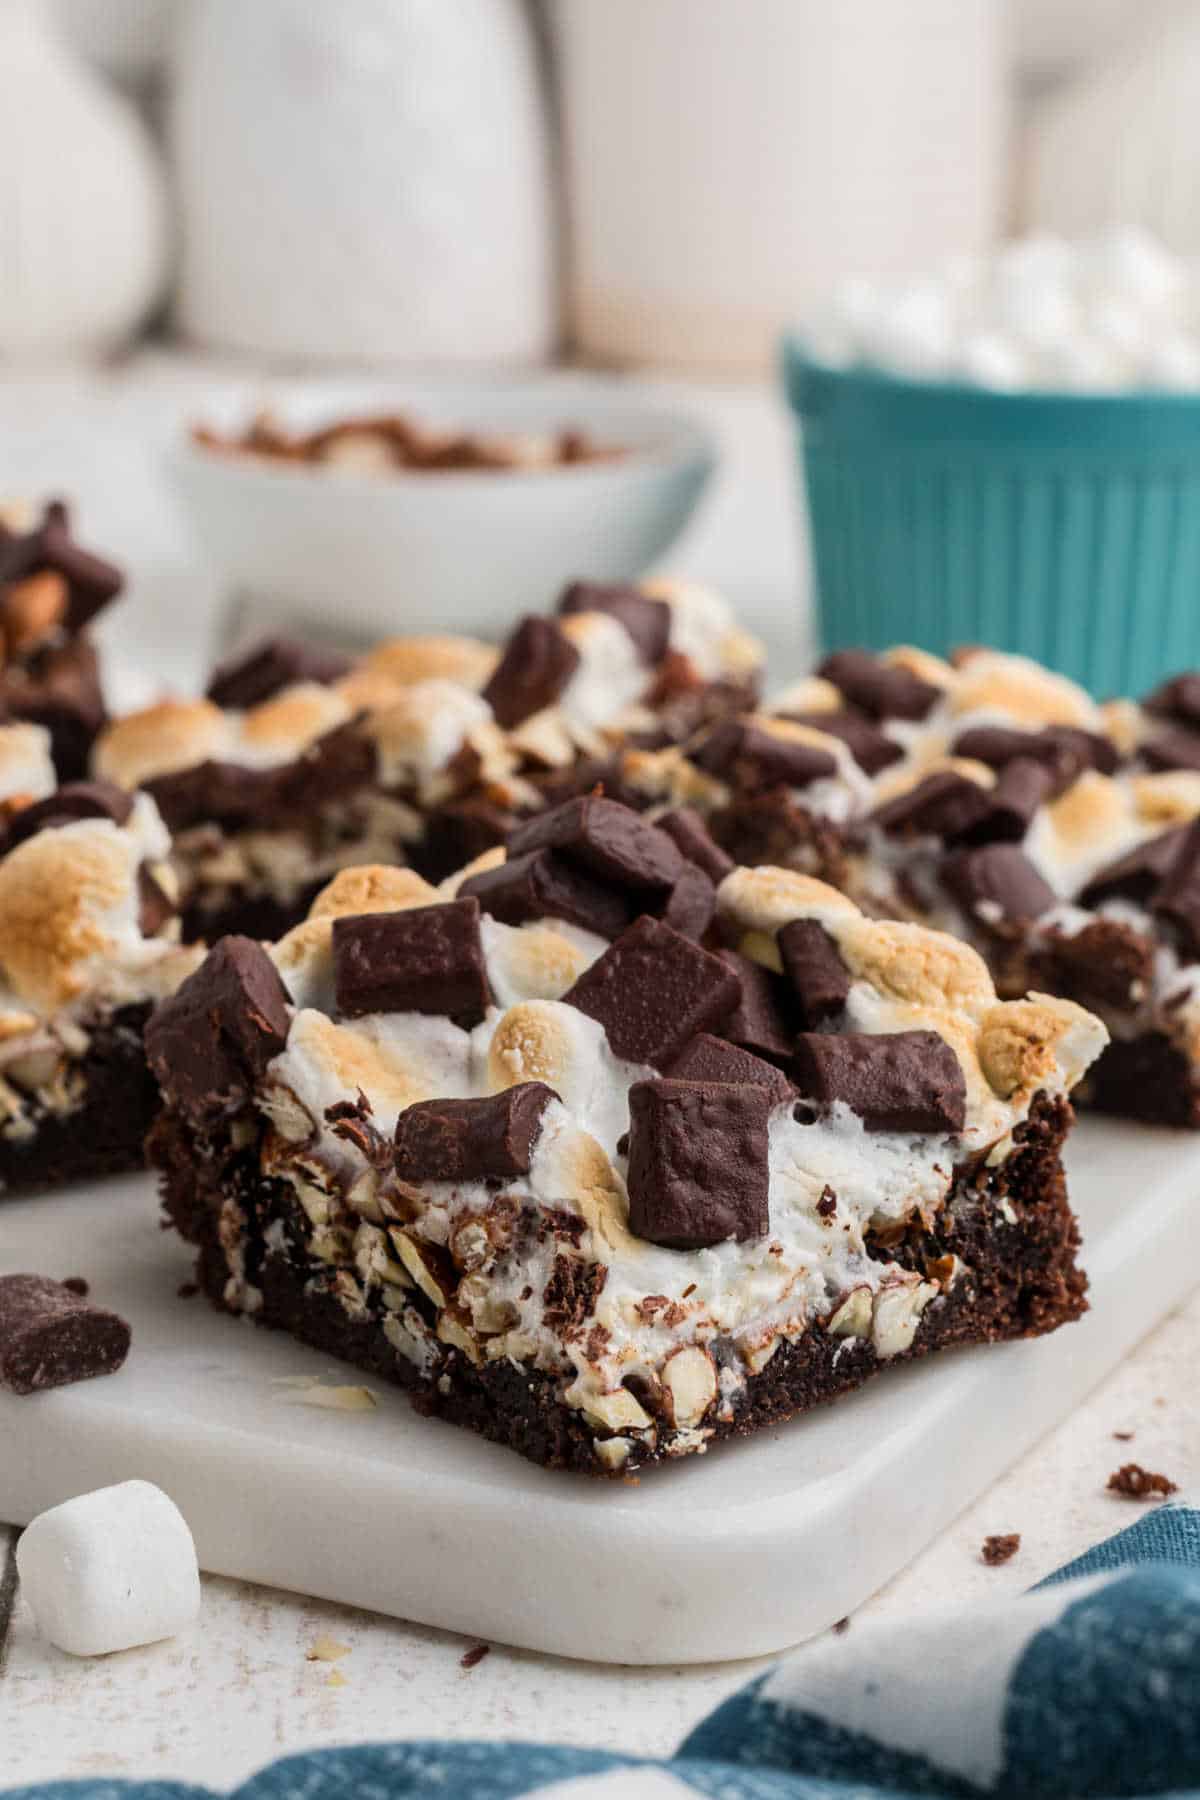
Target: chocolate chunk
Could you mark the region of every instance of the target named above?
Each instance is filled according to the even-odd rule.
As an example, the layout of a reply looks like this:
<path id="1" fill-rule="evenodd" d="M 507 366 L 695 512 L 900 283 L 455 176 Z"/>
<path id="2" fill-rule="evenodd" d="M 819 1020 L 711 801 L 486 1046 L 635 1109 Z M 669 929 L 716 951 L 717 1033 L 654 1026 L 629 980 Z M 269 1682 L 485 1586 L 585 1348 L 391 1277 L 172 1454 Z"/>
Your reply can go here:
<path id="1" fill-rule="evenodd" d="M 537 1081 L 519 1084 L 491 1097 L 467 1099 L 435 1099 L 417 1103 L 402 1111 L 396 1123 L 394 1162 L 397 1175 L 405 1181 L 470 1181 L 517 1176 L 529 1170 L 545 1107 L 559 1096 L 547 1085 Z"/>
<path id="2" fill-rule="evenodd" d="M 694 1249 L 730 1240 L 747 1241 L 762 1237 L 769 1229 L 768 1123 L 773 1100 L 764 1086 L 659 1079 L 636 1082 L 629 1093 L 630 1121 L 627 1182 L 630 1206 L 629 1228 L 635 1236 L 669 1248 Z"/>
<path id="3" fill-rule="evenodd" d="M 711 836 L 700 814 L 693 809 L 684 807 L 672 810 L 659 816 L 655 822 L 674 842 L 687 860 L 702 869 L 718 885 L 737 865 L 720 847 Z"/>
<path id="4" fill-rule="evenodd" d="M 1193 671 L 1183 673 L 1164 682 L 1142 701 L 1143 708 L 1151 713 L 1172 718 L 1200 729 L 1200 672 Z"/>
<path id="5" fill-rule="evenodd" d="M 939 688 L 922 680 L 902 666 L 888 664 L 864 651 L 850 649 L 833 653 L 819 666 L 817 673 L 837 687 L 846 701 L 874 719 L 893 717 L 909 720 L 923 720 L 941 696 Z"/>
<path id="6" fill-rule="evenodd" d="M 143 785 L 154 800 L 169 830 L 177 833 L 197 823 L 210 822 L 235 829 L 250 823 L 267 821 L 273 813 L 278 771 L 271 769 L 252 769 L 233 763 L 209 759 L 195 765 L 146 780 Z"/>
<path id="7" fill-rule="evenodd" d="M 1178 769 L 1200 771 L 1200 733 L 1179 726 L 1166 728 L 1141 745 L 1139 753 L 1146 766 L 1155 773 Z"/>
<path id="8" fill-rule="evenodd" d="M 1077 756 L 1084 768 L 1091 768 L 1105 775 L 1115 774 L 1120 762 L 1120 756 L 1115 744 L 1103 734 L 1078 727 L 1058 725 L 1044 727 L 1038 735 L 1039 742 L 1066 759 Z M 1073 776 L 1063 778 L 1063 787 L 1069 785 Z"/>
<path id="9" fill-rule="evenodd" d="M 105 780 L 95 780 L 66 783 L 50 795 L 24 808 L 9 821 L 0 849 L 5 855 L 19 844 L 42 830 L 58 828 L 86 819 L 105 818 L 121 826 L 129 819 L 133 805 L 132 797 L 121 788 Z"/>
<path id="10" fill-rule="evenodd" d="M 177 916 L 178 908 L 143 862 L 138 871 L 139 931 L 146 938 L 157 936 L 165 925 Z"/>
<path id="11" fill-rule="evenodd" d="M 668 1071 L 672 1079 L 694 1082 L 761 1086 L 770 1094 L 773 1106 L 795 1098 L 795 1088 L 780 1068 L 737 1045 L 708 1033 L 702 1033 L 690 1042 Z"/>
<path id="12" fill-rule="evenodd" d="M 1018 843 L 1023 840 L 1039 807 L 1046 802 L 1057 786 L 1054 770 L 1033 759 L 1020 757 L 1003 765 L 995 784 L 990 790 L 982 790 L 984 806 L 978 817 L 953 835 L 958 840 L 968 844 L 999 842 Z"/>
<path id="13" fill-rule="evenodd" d="M 566 589 L 557 607 L 560 616 L 589 612 L 604 612 L 617 619 L 629 633 L 643 662 L 652 666 L 662 662 L 667 653 L 670 635 L 671 609 L 666 602 L 643 594 L 635 588 L 575 582 Z"/>
<path id="14" fill-rule="evenodd" d="M 11 662 L 0 671 L 0 719 L 24 721 L 42 726 L 49 732 L 55 769 L 61 782 L 86 778 L 92 741 L 106 719 L 96 648 L 87 638 L 73 637 L 40 651 L 31 663 Z"/>
<path id="15" fill-rule="evenodd" d="M 1062 792 L 1087 768 L 1109 775 L 1115 772 L 1119 759 L 1115 745 L 1100 734 L 1074 727 L 1050 726 L 1035 732 L 1000 726 L 970 727 L 956 739 L 952 747 L 954 755 L 978 761 L 998 770 L 1018 758 L 1030 759 L 1041 763 L 1055 775 L 1054 792 Z"/>
<path id="16" fill-rule="evenodd" d="M 543 919 L 560 919 L 592 931 L 611 940 L 621 935 L 631 921 L 631 908 L 624 895 L 575 868 L 550 850 L 535 851 L 468 878 L 459 888 L 459 898 L 474 897 L 485 912 L 502 923 L 516 925 Z"/>
<path id="17" fill-rule="evenodd" d="M 720 723 L 692 754 L 692 760 L 702 769 L 731 784 L 739 792 L 752 792 L 772 786 L 805 787 L 817 780 L 835 775 L 838 767 L 834 755 L 811 744 L 792 741 L 749 721 L 730 719 Z"/>
<path id="18" fill-rule="evenodd" d="M 657 915 L 665 923 L 686 937 L 700 941 L 709 930 L 717 911 L 716 890 L 710 877 L 696 864 L 685 862 L 678 879 Z"/>
<path id="19" fill-rule="evenodd" d="M 617 886 L 650 892 L 670 890 L 678 879 L 685 859 L 671 838 L 636 812 L 612 800 L 591 794 L 572 799 L 519 825 L 509 838 L 508 851 L 514 857 L 545 848 L 554 850 L 570 862 Z"/>
<path id="20" fill-rule="evenodd" d="M 67 611 L 63 624 L 68 632 L 77 633 L 120 592 L 125 582 L 121 571 L 102 558 L 82 549 L 71 536 L 69 512 L 62 500 L 49 502 L 39 525 L 27 533 L 5 533 L 0 539 L 0 585 L 18 581 L 48 569 L 61 576 L 67 585 Z"/>
<path id="21" fill-rule="evenodd" d="M 389 1012 L 439 1013 L 473 1025 L 484 1015 L 490 999 L 480 929 L 480 905 L 477 897 L 393 912 L 335 918 L 332 939 L 336 998 L 339 1012 L 346 1017 Z"/>
<path id="22" fill-rule="evenodd" d="M 612 1053 L 623 1060 L 660 1066 L 669 1063 L 697 1033 L 718 1027 L 738 1005 L 741 989 L 736 975 L 719 959 L 668 926 L 648 917 L 639 918 L 580 978 L 563 999 L 603 1025 Z"/>
<path id="23" fill-rule="evenodd" d="M 265 639 L 221 662 L 214 671 L 207 688 L 207 697 L 222 708 L 246 709 L 258 705 L 288 686 L 303 682 L 330 684 L 349 671 L 351 660 L 332 650 L 294 638 L 280 636 Z"/>
<path id="24" fill-rule="evenodd" d="M 1196 820 L 1187 828 L 1152 904 L 1152 910 L 1155 916 L 1168 922 L 1178 933 L 1185 952 L 1192 960 L 1200 958 L 1200 820 Z"/>
<path id="25" fill-rule="evenodd" d="M 201 1120 L 235 1110 L 248 1100 L 270 1061 L 285 1048 L 290 1022 L 290 997 L 273 963 L 262 945 L 246 937 L 227 936 L 216 944 L 199 968 L 156 1008 L 145 1029 L 147 1058 L 169 1101 L 189 1116 Z"/>
<path id="26" fill-rule="evenodd" d="M 782 979 L 752 960 L 732 950 L 716 952 L 737 977 L 741 988 L 741 998 L 722 1026 L 722 1034 L 735 1044 L 759 1054 L 786 1057 L 791 1051 L 794 1033 L 786 1012 L 787 990 Z"/>
<path id="27" fill-rule="evenodd" d="M 621 757 L 614 755 L 606 758 L 584 758 L 566 769 L 548 771 L 529 777 L 546 806 L 555 806 L 568 799 L 599 790 L 607 797 L 640 811 L 647 805 L 646 798 L 624 781 Z"/>
<path id="28" fill-rule="evenodd" d="M 513 633 L 498 664 L 483 691 L 483 697 L 491 707 L 498 725 L 510 730 L 557 700 L 580 662 L 579 653 L 554 620 L 528 614 Z"/>
<path id="29" fill-rule="evenodd" d="M 35 1274 L 19 1273 L 0 1276 L 0 1384 L 21 1396 L 116 1372 L 126 1360 L 131 1340 L 130 1326 L 123 1318 L 88 1301 L 65 1284 Z"/>
<path id="30" fill-rule="evenodd" d="M 822 732 L 844 743 L 861 769 L 869 775 L 875 775 L 904 757 L 904 749 L 870 721 L 851 711 L 826 711 L 822 712 L 783 713 L 778 716 Z"/>
<path id="31" fill-rule="evenodd" d="M 1153 982 L 1155 955 L 1154 941 L 1125 923 L 1100 916 L 1073 933 L 1053 931 L 1031 957 L 1031 985 L 1091 1008 L 1127 1010 L 1140 1004 Z"/>
<path id="32" fill-rule="evenodd" d="M 950 841 L 961 836 L 982 819 L 987 809 L 989 793 L 977 783 L 953 771 L 939 771 L 925 777 L 914 787 L 885 802 L 870 814 L 868 821 L 890 836 L 917 837 L 931 836 Z"/>
<path id="33" fill-rule="evenodd" d="M 785 974 L 799 1003 L 799 1025 L 806 1030 L 811 1030 L 842 1011 L 849 995 L 850 979 L 836 942 L 817 920 L 797 919 L 784 926 L 776 936 Z"/>
<path id="34" fill-rule="evenodd" d="M 488 850 L 504 843 L 517 822 L 516 815 L 487 796 L 472 795 L 440 806 L 427 816 L 425 833 L 420 843 L 407 847 L 410 864 L 433 883 L 439 882 L 462 868 Z"/>
<path id="35" fill-rule="evenodd" d="M 1178 826 L 1170 829 L 1138 845 L 1097 872 L 1082 890 L 1080 900 L 1084 906 L 1097 906 L 1107 899 L 1122 898 L 1143 906 L 1152 899 L 1175 860 L 1187 833 L 1187 826 Z"/>
<path id="36" fill-rule="evenodd" d="M 335 727 L 315 740 L 293 761 L 275 770 L 267 801 L 271 822 L 281 823 L 310 818 L 314 809 L 339 799 L 374 781 L 379 767 L 375 746 L 357 722 L 352 720 Z"/>
<path id="37" fill-rule="evenodd" d="M 970 917 L 993 929 L 1036 920 L 1058 903 L 1056 894 L 1018 845 L 1001 843 L 955 853 L 942 864 L 938 875 L 943 886 Z"/>
<path id="38" fill-rule="evenodd" d="M 962 1068 L 951 1046 L 934 1030 L 914 1030 L 888 1034 L 802 1034 L 797 1040 L 791 1073 L 802 1096 L 826 1107 L 840 1101 L 860 1118 L 866 1131 L 958 1133 L 962 1130 L 966 1113 L 966 1085 Z"/>

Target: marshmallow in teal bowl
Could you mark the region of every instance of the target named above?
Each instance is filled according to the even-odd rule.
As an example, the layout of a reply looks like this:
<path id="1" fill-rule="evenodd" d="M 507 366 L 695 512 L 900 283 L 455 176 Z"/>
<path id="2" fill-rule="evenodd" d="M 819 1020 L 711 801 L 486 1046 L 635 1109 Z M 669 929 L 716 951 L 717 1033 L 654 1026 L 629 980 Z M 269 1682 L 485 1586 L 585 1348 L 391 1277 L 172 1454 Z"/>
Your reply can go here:
<path id="1" fill-rule="evenodd" d="M 913 643 L 940 653 L 973 641 L 1030 655 L 1100 692 L 1141 692 L 1171 670 L 1200 664 L 1200 285 L 1191 269 L 1139 232 L 1115 232 L 1077 247 L 1044 237 L 1009 246 L 987 264 L 959 261 L 928 280 L 893 288 L 851 283 L 824 317 L 784 341 L 783 380 L 794 413 L 808 504 L 820 630 L 825 646 Z"/>

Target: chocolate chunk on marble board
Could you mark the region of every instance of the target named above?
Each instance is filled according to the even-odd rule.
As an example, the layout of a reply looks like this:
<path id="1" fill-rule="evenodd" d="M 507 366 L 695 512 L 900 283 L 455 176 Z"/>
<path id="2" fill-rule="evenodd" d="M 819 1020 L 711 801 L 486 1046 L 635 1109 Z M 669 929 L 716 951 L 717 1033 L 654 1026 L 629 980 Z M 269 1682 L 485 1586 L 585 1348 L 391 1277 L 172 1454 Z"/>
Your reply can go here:
<path id="1" fill-rule="evenodd" d="M 125 1361 L 131 1342 L 130 1326 L 123 1318 L 90 1302 L 64 1284 L 30 1272 L 0 1276 L 0 1383 L 20 1396 L 116 1372 Z"/>
<path id="2" fill-rule="evenodd" d="M 579 653 L 554 620 L 530 614 L 519 623 L 483 691 L 483 699 L 491 706 L 497 724 L 508 730 L 557 701 L 580 662 Z"/>
<path id="3" fill-rule="evenodd" d="M 201 964 L 151 1015 L 144 1036 L 149 1063 L 169 1098 L 189 1117 L 203 1119 L 224 1114 L 247 1102 L 270 1061 L 284 1049 L 290 1025 L 290 997 L 273 962 L 261 944 L 247 937 L 229 936 L 220 940 Z"/>
<path id="4" fill-rule="evenodd" d="M 969 916 L 992 930 L 1039 919 L 1059 902 L 1056 894 L 1018 844 L 1000 843 L 959 851 L 948 856 L 937 873 L 942 886 Z"/>
<path id="5" fill-rule="evenodd" d="M 736 1008 L 742 991 L 737 976 L 721 959 L 657 920 L 643 916 L 624 932 L 581 977 L 563 999 L 603 1025 L 612 1053 L 623 1060 L 661 1067 L 677 1057 L 691 1038 L 720 1025 Z"/>
<path id="6" fill-rule="evenodd" d="M 781 1104 L 796 1097 L 796 1089 L 780 1068 L 736 1044 L 709 1033 L 701 1033 L 689 1043 L 681 1054 L 670 1066 L 666 1073 L 673 1079 L 695 1082 L 761 1086 L 771 1095 L 772 1105 Z"/>
<path id="7" fill-rule="evenodd" d="M 684 857 L 670 836 L 629 807 L 597 794 L 578 796 L 519 825 L 509 837 L 508 850 L 513 857 L 541 848 L 549 848 L 603 880 L 638 891 L 660 892 L 672 888 L 684 867 Z"/>
<path id="8" fill-rule="evenodd" d="M 395 912 L 338 917 L 333 921 L 332 940 L 336 1000 L 339 1012 L 348 1018 L 375 1013 L 408 1012 L 445 1015 L 463 1022 L 479 1022 L 491 1001 L 480 930 L 480 903 L 474 896 Z"/>
<path id="9" fill-rule="evenodd" d="M 592 931 L 611 940 L 619 936 L 631 922 L 632 908 L 626 896 L 570 864 L 550 849 L 531 851 L 469 878 L 459 889 L 459 898 L 476 898 L 484 912 L 503 923 L 515 925 L 545 919 L 560 919 Z"/>
<path id="10" fill-rule="evenodd" d="M 670 836 L 688 862 L 700 867 L 714 883 L 719 884 L 737 865 L 713 839 L 699 813 L 692 808 L 682 807 L 661 814 L 654 823 Z"/>
<path id="11" fill-rule="evenodd" d="M 950 1045 L 934 1030 L 914 1030 L 887 1034 L 842 1034 L 808 1033 L 798 1036 L 790 1071 L 803 1103 L 810 1100 L 823 1110 L 841 1101 L 861 1120 L 866 1131 L 958 1133 L 965 1123 L 966 1087 L 962 1066 Z"/>
<path id="12" fill-rule="evenodd" d="M 567 588 L 559 602 L 558 611 L 561 616 L 592 612 L 605 613 L 619 621 L 631 637 L 643 662 L 653 667 L 664 660 L 669 646 L 671 610 L 667 602 L 643 594 L 636 588 L 577 582 Z"/>
<path id="13" fill-rule="evenodd" d="M 849 995 L 851 978 L 835 941 L 817 920 L 795 919 L 777 933 L 777 943 L 785 975 L 791 987 L 798 1009 L 798 1022 L 802 1029 L 811 1029 L 842 1012 Z"/>
<path id="14" fill-rule="evenodd" d="M 662 1078 L 635 1083 L 629 1093 L 630 1117 L 627 1184 L 630 1204 L 630 1229 L 634 1235 L 669 1248 L 694 1249 L 731 1239 L 746 1241 L 762 1237 L 769 1231 L 769 1119 L 773 1102 L 769 1089 L 757 1084 L 742 1085 Z"/>
<path id="15" fill-rule="evenodd" d="M 817 674 L 832 683 L 849 703 L 875 720 L 893 717 L 914 721 L 924 720 L 940 697 L 940 689 L 901 666 L 889 664 L 865 651 L 850 649 L 832 653 L 818 667 Z"/>
<path id="16" fill-rule="evenodd" d="M 264 639 L 222 661 L 212 673 L 206 696 L 219 707 L 242 710 L 259 705 L 286 687 L 303 682 L 330 684 L 348 672 L 352 665 L 350 659 L 330 649 L 295 638 L 279 636 Z"/>
<path id="17" fill-rule="evenodd" d="M 541 1081 L 514 1085 L 494 1096 L 464 1099 L 436 1099 L 415 1103 L 400 1114 L 395 1131 L 394 1162 L 397 1175 L 405 1181 L 469 1181 L 519 1176 L 529 1171 L 546 1107 L 559 1096 Z"/>

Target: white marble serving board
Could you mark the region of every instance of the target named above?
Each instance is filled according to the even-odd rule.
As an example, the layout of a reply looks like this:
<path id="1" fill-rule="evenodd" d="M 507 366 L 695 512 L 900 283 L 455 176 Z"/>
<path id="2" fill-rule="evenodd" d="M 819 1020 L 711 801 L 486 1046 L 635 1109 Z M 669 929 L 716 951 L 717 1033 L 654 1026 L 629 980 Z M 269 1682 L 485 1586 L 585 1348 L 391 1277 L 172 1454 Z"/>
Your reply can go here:
<path id="1" fill-rule="evenodd" d="M 193 1528 L 203 1568 L 520 1646 L 604 1662 L 683 1663 L 751 1656 L 789 1646 L 851 1612 L 1070 1409 L 1193 1284 L 1200 1219 L 1200 1141 L 1178 1134 L 1087 1120 L 1077 1130 L 1068 1160 L 1092 1284 L 1092 1313 L 1049 1339 L 956 1352 L 890 1372 L 832 1408 L 621 1485 L 547 1473 L 459 1429 L 417 1417 L 403 1394 L 370 1380 L 378 1406 L 359 1413 L 307 1405 L 305 1378 L 328 1385 L 358 1382 L 358 1374 L 283 1337 L 216 1314 L 201 1297 L 177 1297 L 190 1272 L 187 1246 L 158 1227 L 152 1184 L 139 1176 L 67 1194 L 0 1203 L 0 1269 L 87 1277 L 95 1297 L 132 1320 L 135 1346 L 118 1376 L 24 1399 L 0 1392 L 0 1519 L 23 1524 L 48 1504 L 132 1475 L 159 1482 L 179 1503 Z"/>

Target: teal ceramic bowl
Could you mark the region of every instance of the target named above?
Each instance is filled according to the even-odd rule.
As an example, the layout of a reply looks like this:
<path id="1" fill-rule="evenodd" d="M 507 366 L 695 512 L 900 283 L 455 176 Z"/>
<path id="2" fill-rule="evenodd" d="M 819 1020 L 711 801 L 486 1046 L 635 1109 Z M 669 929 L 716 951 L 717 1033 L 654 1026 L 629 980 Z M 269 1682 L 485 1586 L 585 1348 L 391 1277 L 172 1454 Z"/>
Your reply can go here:
<path id="1" fill-rule="evenodd" d="M 1200 666 L 1200 395 L 1139 392 L 1102 395 L 996 392 L 819 365 L 793 338 L 783 345 L 783 378 L 797 420 L 799 453 L 808 503 L 820 631 L 826 648 L 912 643 L 942 654 L 956 645 L 978 643 L 1027 654 L 1074 678 L 1099 695 L 1141 693 L 1166 674 Z"/>

